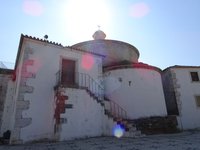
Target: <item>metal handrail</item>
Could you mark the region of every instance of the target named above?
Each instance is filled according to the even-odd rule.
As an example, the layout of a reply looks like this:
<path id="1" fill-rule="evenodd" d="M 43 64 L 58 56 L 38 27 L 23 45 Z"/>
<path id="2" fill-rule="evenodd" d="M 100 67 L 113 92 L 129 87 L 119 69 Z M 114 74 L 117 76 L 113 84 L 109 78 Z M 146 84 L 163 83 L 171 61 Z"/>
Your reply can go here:
<path id="1" fill-rule="evenodd" d="M 75 83 L 72 85 L 68 85 L 64 83 L 63 84 L 61 80 L 62 74 L 61 76 L 61 71 L 58 71 L 56 74 L 56 86 L 69 87 L 85 88 L 91 92 L 95 97 L 98 97 L 98 99 L 103 101 L 104 99 L 105 98 L 109 103 L 109 107 L 110 107 L 108 111 L 109 111 L 114 118 L 121 119 L 127 119 L 127 113 L 120 105 L 113 101 L 105 97 L 104 98 L 104 90 L 103 86 L 94 80 L 90 75 L 83 73 L 75 72 Z"/>
<path id="2" fill-rule="evenodd" d="M 127 119 L 127 113 L 120 105 L 115 102 L 111 100 L 109 100 L 110 106 L 110 111 L 111 115 L 115 117 L 115 118 L 122 119 Z"/>
<path id="3" fill-rule="evenodd" d="M 89 75 L 84 73 L 76 72 L 75 73 L 75 79 L 74 84 L 70 85 L 62 82 L 62 75 L 60 69 L 56 74 L 56 86 L 70 87 L 87 88 L 96 98 L 97 96 L 99 100 L 103 100 L 104 98 L 104 89 L 102 85 L 97 82 Z"/>

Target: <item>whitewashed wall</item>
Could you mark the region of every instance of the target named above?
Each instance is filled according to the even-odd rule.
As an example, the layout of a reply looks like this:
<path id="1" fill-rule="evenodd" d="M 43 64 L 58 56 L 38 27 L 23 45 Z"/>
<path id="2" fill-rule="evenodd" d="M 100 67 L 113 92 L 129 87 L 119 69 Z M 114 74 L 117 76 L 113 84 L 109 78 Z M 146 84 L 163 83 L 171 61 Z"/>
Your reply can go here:
<path id="1" fill-rule="evenodd" d="M 191 68 L 187 67 L 189 68 L 171 68 L 174 78 L 174 82 L 173 82 L 175 87 L 176 97 L 180 114 L 180 115 L 178 118 L 179 124 L 179 128 L 182 129 L 191 129 L 200 128 L 200 107 L 197 107 L 196 103 L 195 96 L 198 95 L 200 96 L 200 82 L 192 82 L 191 75 L 190 77 L 190 72 L 198 72 L 198 73 L 200 77 L 200 68 Z"/>
<path id="2" fill-rule="evenodd" d="M 11 113 L 11 117 L 10 115 L 11 120 L 10 122 L 11 130 L 11 134 L 10 143 L 21 143 L 20 138 L 19 140 L 20 132 L 21 131 L 19 131 L 17 127 L 16 129 L 16 125 L 17 119 L 16 121 L 16 116 L 18 116 L 18 118 L 21 118 L 21 114 L 18 115 L 17 110 L 16 112 L 17 108 L 17 104 L 18 98 L 20 95 L 20 89 L 21 85 L 20 85 L 22 77 L 23 72 L 22 69 L 22 68 L 24 61 L 25 56 L 24 55 L 24 50 L 26 45 L 25 41 L 24 44 L 23 42 L 21 46 L 21 50 L 19 53 L 18 51 L 19 55 L 18 57 L 17 55 L 18 62 L 16 67 L 15 70 L 16 79 L 15 79 L 14 83 L 13 87 L 14 85 L 13 102 L 13 111 Z"/>
<path id="3" fill-rule="evenodd" d="M 105 92 L 107 97 L 112 100 L 119 104 L 122 108 L 127 111 L 127 114 L 130 119 L 134 119 L 142 117 L 157 116 L 163 116 L 167 115 L 165 102 L 162 84 L 160 72 L 159 74 L 157 71 L 147 69 L 139 68 L 134 68 L 130 69 L 126 68 L 127 69 L 121 69 L 109 71 L 104 74 Z"/>
<path id="4" fill-rule="evenodd" d="M 6 74 L 1 72 L 1 69 L 0 72 L 0 134 L 2 137 L 2 131 L 3 117 L 5 104 L 6 100 L 6 96 L 8 91 L 7 88 L 8 90 L 8 83 L 10 79 L 10 75 Z"/>
<path id="5" fill-rule="evenodd" d="M 61 141 L 65 140 L 69 140 L 73 139 L 78 138 L 92 137 L 105 135 L 110 136 L 114 133 L 112 133 L 113 128 L 116 123 L 117 122 L 114 122 L 112 118 L 108 118 L 108 117 L 104 112 L 104 107 L 99 103 L 92 97 L 83 89 L 81 90 L 77 89 L 67 88 L 65 90 L 65 95 L 67 95 L 69 99 L 65 101 L 65 104 L 71 104 L 74 106 L 71 108 L 67 108 L 64 114 L 61 114 L 61 118 L 65 118 L 67 120 L 66 123 L 65 123 L 61 125 L 60 138 Z"/>
<path id="6" fill-rule="evenodd" d="M 0 135 L 2 136 L 5 131 L 10 130 L 11 130 L 11 125 L 10 123 L 11 119 L 11 115 L 13 112 L 13 102 L 14 86 L 14 82 L 12 80 L 12 73 L 10 72 L 11 73 L 6 73 L 0 74 L 0 84 L 1 88 L 0 99 L 1 106 L 0 111 Z"/>
<path id="7" fill-rule="evenodd" d="M 2 135 L 2 134 L 8 130 L 12 131 L 10 130 L 12 130 L 11 119 L 12 119 L 11 117 L 14 111 L 14 107 L 13 103 L 14 104 L 13 100 L 14 88 L 14 82 L 10 79 L 7 84 L 7 89 L 6 96 L 5 100 L 3 113 L 2 117 L 1 132 L 1 137 Z"/>
<path id="8" fill-rule="evenodd" d="M 35 78 L 28 79 L 27 85 L 34 87 L 33 93 L 27 93 L 24 95 L 24 99 L 30 101 L 29 109 L 22 111 L 22 118 L 31 118 L 31 124 L 21 129 L 20 134 L 20 139 L 24 142 L 46 138 L 53 139 L 54 123 L 54 117 L 53 119 L 54 113 L 54 88 L 56 81 L 56 74 L 61 67 L 61 59 L 64 58 L 75 60 L 77 65 L 76 67 L 77 71 L 89 74 L 95 79 L 98 79 L 99 75 L 101 72 L 97 64 L 101 64 L 101 58 L 93 55 L 94 63 L 93 67 L 89 70 L 84 69 L 81 64 L 81 58 L 85 53 L 78 51 L 74 51 L 68 48 L 64 48 L 50 44 L 28 39 L 26 39 L 22 51 L 26 50 L 27 48 L 32 50 L 32 53 L 29 57 L 30 60 L 33 60 L 33 65 L 27 66 L 28 72 L 35 74 Z M 18 75 L 21 76 L 20 72 Z M 18 71 L 21 72 L 21 70 Z M 15 122 L 16 124 L 16 119 Z"/>

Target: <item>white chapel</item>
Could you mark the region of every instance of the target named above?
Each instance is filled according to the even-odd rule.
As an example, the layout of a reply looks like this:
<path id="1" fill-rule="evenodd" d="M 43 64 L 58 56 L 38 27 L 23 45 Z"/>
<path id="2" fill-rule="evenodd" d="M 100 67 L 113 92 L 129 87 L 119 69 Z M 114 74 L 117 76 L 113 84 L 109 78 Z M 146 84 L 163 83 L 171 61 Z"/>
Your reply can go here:
<path id="1" fill-rule="evenodd" d="M 150 134 L 171 133 L 189 129 L 200 129 L 200 66 L 181 66 L 175 65 L 162 70 L 158 67 L 149 65 L 139 61 L 140 54 L 138 49 L 134 46 L 128 43 L 120 41 L 106 39 L 106 35 L 103 31 L 99 30 L 93 34 L 93 40 L 86 41 L 69 46 L 64 46 L 54 42 L 25 35 L 21 35 L 16 61 L 14 69 L 0 68 L 0 137 L 7 131 L 10 131 L 9 144 L 19 144 L 41 140 L 60 141 L 82 138 L 101 136 L 113 136 L 113 130 L 116 125 L 120 125 L 124 128 L 124 132 L 123 136 L 132 138 Z"/>

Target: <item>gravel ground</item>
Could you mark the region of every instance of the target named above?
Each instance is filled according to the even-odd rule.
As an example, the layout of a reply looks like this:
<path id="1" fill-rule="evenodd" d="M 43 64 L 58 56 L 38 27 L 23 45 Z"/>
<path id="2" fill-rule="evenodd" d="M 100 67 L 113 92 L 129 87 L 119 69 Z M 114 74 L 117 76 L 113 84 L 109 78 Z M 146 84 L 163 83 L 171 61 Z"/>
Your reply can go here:
<path id="1" fill-rule="evenodd" d="M 125 138 L 105 137 L 90 138 L 86 139 L 69 141 L 64 142 L 50 143 L 37 143 L 33 144 L 15 145 L 0 145 L 0 150 L 141 150 L 194 150 L 200 150 L 200 131 L 186 131 L 188 132 L 184 132 L 176 134 L 154 135 L 137 138 Z"/>

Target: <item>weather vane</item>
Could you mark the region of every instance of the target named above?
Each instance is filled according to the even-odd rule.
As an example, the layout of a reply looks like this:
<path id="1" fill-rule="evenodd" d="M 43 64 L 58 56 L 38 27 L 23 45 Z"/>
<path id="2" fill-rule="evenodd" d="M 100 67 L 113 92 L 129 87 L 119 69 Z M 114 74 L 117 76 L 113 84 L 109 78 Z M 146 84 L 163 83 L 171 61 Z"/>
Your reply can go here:
<path id="1" fill-rule="evenodd" d="M 101 26 L 99 25 L 98 25 L 97 26 L 99 31 Z"/>

